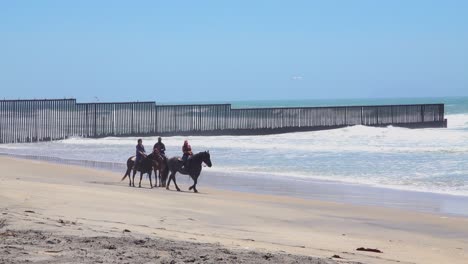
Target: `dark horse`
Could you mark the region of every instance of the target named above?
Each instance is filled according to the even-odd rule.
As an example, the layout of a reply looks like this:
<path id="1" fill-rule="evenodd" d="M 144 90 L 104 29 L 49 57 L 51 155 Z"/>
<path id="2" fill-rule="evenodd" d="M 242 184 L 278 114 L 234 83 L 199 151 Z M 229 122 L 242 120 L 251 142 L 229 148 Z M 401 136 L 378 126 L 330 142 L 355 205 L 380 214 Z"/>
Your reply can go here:
<path id="1" fill-rule="evenodd" d="M 169 170 L 167 162 L 167 157 L 163 156 L 164 155 L 155 154 L 157 157 L 157 165 L 154 169 L 155 175 L 155 183 L 154 187 L 166 187 L 166 183 L 169 172 Z M 159 184 L 158 186 L 157 181 L 158 177 L 156 176 L 159 176 Z"/>
<path id="2" fill-rule="evenodd" d="M 194 155 L 188 159 L 185 167 L 182 171 L 182 162 L 179 157 L 173 157 L 167 160 L 170 173 L 169 179 L 167 184 L 166 189 L 169 189 L 170 183 L 172 179 L 176 187 L 177 191 L 181 191 L 177 185 L 175 176 L 177 172 L 182 174 L 189 175 L 193 179 L 194 183 L 188 190 L 194 190 L 194 192 L 198 192 L 196 188 L 197 181 L 202 169 L 202 163 L 205 163 L 210 168 L 212 164 L 209 151 L 204 151 L 206 152 L 201 152 Z"/>
<path id="3" fill-rule="evenodd" d="M 167 178 L 169 172 L 166 161 L 158 154 L 151 153 L 145 158 L 141 161 L 139 166 L 135 170 L 134 166 L 135 162 L 135 156 L 131 156 L 127 161 L 127 169 L 125 174 L 121 180 L 122 182 L 128 175 L 129 179 L 129 186 L 135 187 L 134 180 L 137 171 L 140 171 L 140 176 L 139 187 L 141 187 L 141 183 L 143 174 L 147 173 L 149 175 L 149 179 L 151 188 L 153 188 L 151 175 L 153 170 L 155 171 L 155 183 L 154 187 L 157 187 L 157 181 L 156 172 L 158 171 L 160 172 L 160 178 L 162 174 L 163 178 Z M 133 176 L 134 177 L 130 177 L 130 173 L 133 168 Z M 161 177 L 160 180 L 160 186 L 162 185 Z M 132 178 L 134 179 L 132 183 Z"/>

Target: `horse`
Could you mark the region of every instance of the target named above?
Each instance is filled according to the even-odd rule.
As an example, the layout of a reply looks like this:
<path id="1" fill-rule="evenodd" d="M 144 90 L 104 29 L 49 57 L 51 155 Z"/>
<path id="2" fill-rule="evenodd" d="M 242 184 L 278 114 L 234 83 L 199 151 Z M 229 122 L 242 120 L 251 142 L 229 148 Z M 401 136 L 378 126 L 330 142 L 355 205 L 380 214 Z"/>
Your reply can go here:
<path id="1" fill-rule="evenodd" d="M 168 182 L 166 188 L 168 191 L 172 179 L 178 192 L 180 190 L 176 182 L 175 174 L 178 172 L 185 175 L 189 175 L 195 183 L 189 188 L 189 191 L 193 189 L 196 194 L 198 191 L 196 188 L 197 181 L 202 169 L 202 163 L 205 163 L 208 167 L 212 167 L 212 164 L 209 151 L 205 151 L 196 154 L 187 160 L 186 165 L 184 169 L 182 169 L 183 164 L 179 157 L 173 157 L 168 159 L 167 163 L 169 168 L 170 174 Z"/>
<path id="2" fill-rule="evenodd" d="M 155 154 L 157 160 L 157 164 L 154 168 L 155 176 L 155 183 L 154 187 L 166 187 L 166 183 L 168 174 L 169 174 L 169 170 L 166 157 L 160 154 Z M 158 177 L 159 175 L 159 186 L 157 183 Z"/>
<path id="3" fill-rule="evenodd" d="M 143 174 L 147 173 L 149 175 L 150 187 L 153 188 L 151 175 L 153 170 L 157 171 L 161 174 L 167 178 L 169 172 L 167 164 L 161 156 L 155 153 L 151 153 L 146 157 L 142 159 L 139 166 L 135 170 L 134 166 L 136 161 L 135 156 L 129 157 L 127 161 L 127 168 L 126 172 L 121 180 L 122 182 L 128 175 L 129 179 L 129 186 L 135 187 L 134 180 L 137 171 L 140 171 L 140 176 L 139 187 L 141 187 L 141 183 Z M 132 177 L 130 177 L 130 173 L 133 168 L 133 183 L 132 181 Z M 154 187 L 157 187 L 157 178 L 155 174 L 155 183 Z M 160 183 L 161 185 L 161 178 Z"/>

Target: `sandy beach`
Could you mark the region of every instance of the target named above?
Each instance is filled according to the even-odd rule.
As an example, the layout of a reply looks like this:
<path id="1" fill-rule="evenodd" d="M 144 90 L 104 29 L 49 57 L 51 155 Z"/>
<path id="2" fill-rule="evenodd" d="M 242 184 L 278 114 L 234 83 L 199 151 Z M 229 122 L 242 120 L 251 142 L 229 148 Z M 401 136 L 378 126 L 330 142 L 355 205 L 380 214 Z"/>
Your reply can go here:
<path id="1" fill-rule="evenodd" d="M 370 206 L 360 206 L 341 203 L 211 189 L 199 184 L 199 193 L 168 191 L 161 188 L 149 189 L 149 181 L 143 180 L 143 188 L 129 188 L 126 182 L 120 182 L 121 174 L 69 165 L 60 165 L 43 162 L 0 157 L 0 263 L 22 263 L 30 261 L 37 263 L 237 263 L 354 263 L 468 263 L 468 218 Z M 383 253 L 356 251 L 360 247 L 378 249 Z M 187 190 L 188 186 L 181 184 L 182 190 Z M 335 254 L 342 259 L 332 258 Z"/>

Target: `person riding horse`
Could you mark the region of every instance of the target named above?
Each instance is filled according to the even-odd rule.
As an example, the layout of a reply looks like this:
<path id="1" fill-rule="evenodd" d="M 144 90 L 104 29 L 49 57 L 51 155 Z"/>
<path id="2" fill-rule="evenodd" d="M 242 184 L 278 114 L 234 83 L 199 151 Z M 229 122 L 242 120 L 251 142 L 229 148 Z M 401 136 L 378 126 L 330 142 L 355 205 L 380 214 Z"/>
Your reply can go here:
<path id="1" fill-rule="evenodd" d="M 161 156 L 165 157 L 165 153 L 166 149 L 164 143 L 162 143 L 162 138 L 160 137 L 158 137 L 158 142 L 154 145 L 153 150 L 153 151 L 157 150 L 157 154 L 158 152 Z"/>
<path id="2" fill-rule="evenodd" d="M 184 144 L 182 147 L 183 156 L 182 157 L 183 164 L 183 168 L 184 170 L 187 164 L 187 160 L 193 155 L 191 146 L 190 145 L 188 142 L 188 140 L 186 140 L 185 139 Z"/>
<path id="3" fill-rule="evenodd" d="M 160 137 L 158 137 L 158 141 L 153 147 L 153 154 L 158 156 L 161 158 L 162 162 L 166 165 L 168 157 L 167 159 L 167 156 L 165 154 L 166 149 L 164 143 L 162 143 L 162 138 Z M 163 177 L 163 176 L 161 173 L 161 171 L 159 171 L 160 187 L 164 186 L 166 185 L 166 181 L 165 183 L 167 177 Z M 157 172 L 155 172 L 155 173 L 157 177 Z"/>
<path id="4" fill-rule="evenodd" d="M 135 164 L 134 168 L 137 169 L 139 166 L 142 160 L 147 156 L 145 152 L 145 149 L 142 143 L 142 139 L 138 139 L 138 143 L 136 146 L 136 153 Z"/>

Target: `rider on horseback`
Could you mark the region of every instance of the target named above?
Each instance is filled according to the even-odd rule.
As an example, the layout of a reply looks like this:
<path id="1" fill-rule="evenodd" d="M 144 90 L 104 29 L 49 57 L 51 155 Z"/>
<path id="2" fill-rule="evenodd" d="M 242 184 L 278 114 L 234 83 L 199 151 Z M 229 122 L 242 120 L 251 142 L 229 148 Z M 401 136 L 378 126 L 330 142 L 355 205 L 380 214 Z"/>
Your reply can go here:
<path id="1" fill-rule="evenodd" d="M 187 163 L 187 160 L 193 155 L 191 147 L 187 140 L 185 140 L 182 148 L 183 154 L 182 160 L 183 162 L 183 166 L 185 167 Z"/>
<path id="2" fill-rule="evenodd" d="M 158 142 L 154 145 L 153 150 L 153 151 L 157 151 L 161 156 L 165 157 L 165 151 L 166 149 L 164 143 L 162 143 L 162 138 L 160 137 L 158 137 Z"/>
<path id="3" fill-rule="evenodd" d="M 138 139 L 138 144 L 136 146 L 136 157 L 134 169 L 138 169 L 139 166 L 141 162 L 146 156 L 145 149 L 142 143 L 142 139 Z"/>

